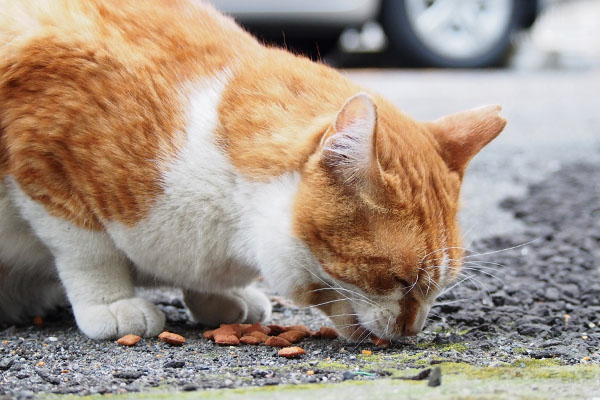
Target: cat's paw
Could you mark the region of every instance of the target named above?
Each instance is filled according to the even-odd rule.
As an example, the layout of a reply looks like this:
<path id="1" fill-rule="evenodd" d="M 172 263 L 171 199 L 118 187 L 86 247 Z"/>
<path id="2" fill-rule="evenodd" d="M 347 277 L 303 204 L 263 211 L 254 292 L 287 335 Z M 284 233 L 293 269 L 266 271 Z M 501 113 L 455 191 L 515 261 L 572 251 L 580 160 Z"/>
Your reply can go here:
<path id="1" fill-rule="evenodd" d="M 272 305 L 268 297 L 260 290 L 253 287 L 247 287 L 233 291 L 233 295 L 240 297 L 245 303 L 247 307 L 247 311 L 244 319 L 241 323 L 248 323 L 263 322 L 271 318 Z"/>
<path id="2" fill-rule="evenodd" d="M 154 336 L 161 332 L 164 326 L 165 316 L 163 312 L 154 304 L 146 300 L 139 298 L 129 298 L 117 301 L 107 305 L 92 305 L 75 307 L 74 310 L 77 323 L 82 332 L 92 339 L 114 339 L 129 334 L 135 334 L 140 336 L 149 337 Z"/>
<path id="3" fill-rule="evenodd" d="M 216 294 L 212 293 L 203 293 L 188 291 L 184 292 L 184 300 L 190 311 L 194 319 L 198 322 L 206 326 L 218 326 L 221 324 L 262 322 L 270 318 L 271 314 L 271 303 L 265 294 L 261 291 L 252 287 L 240 289 L 236 289 L 229 292 Z"/>

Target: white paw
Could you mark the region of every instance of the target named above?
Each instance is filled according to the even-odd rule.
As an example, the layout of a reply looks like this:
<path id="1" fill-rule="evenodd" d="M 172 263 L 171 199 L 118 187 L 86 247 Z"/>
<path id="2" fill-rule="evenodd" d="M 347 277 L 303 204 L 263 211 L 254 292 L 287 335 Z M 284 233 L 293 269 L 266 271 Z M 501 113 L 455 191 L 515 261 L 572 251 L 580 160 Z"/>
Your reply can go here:
<path id="1" fill-rule="evenodd" d="M 164 326 L 165 319 L 165 315 L 157 306 L 146 300 L 139 298 L 130 298 L 117 301 L 107 305 L 94 305 L 74 307 L 74 311 L 77 323 L 82 332 L 92 339 L 112 339 L 121 337 L 128 334 L 134 334 L 145 337 L 149 337 L 154 336 L 161 332 Z"/>
<path id="2" fill-rule="evenodd" d="M 271 303 L 265 294 L 259 290 L 251 287 L 233 290 L 230 292 L 216 294 L 212 293 L 202 293 L 187 291 L 184 294 L 184 300 L 195 320 L 206 326 L 218 326 L 223 323 L 229 324 L 234 323 L 248 323 L 261 322 L 270 318 L 271 312 Z"/>
<path id="3" fill-rule="evenodd" d="M 261 291 L 253 287 L 247 287 L 242 289 L 238 289 L 232 292 L 234 296 L 241 298 L 246 305 L 247 311 L 244 319 L 241 323 L 249 323 L 262 322 L 268 320 L 271 316 L 272 306 L 270 301 L 266 295 Z"/>

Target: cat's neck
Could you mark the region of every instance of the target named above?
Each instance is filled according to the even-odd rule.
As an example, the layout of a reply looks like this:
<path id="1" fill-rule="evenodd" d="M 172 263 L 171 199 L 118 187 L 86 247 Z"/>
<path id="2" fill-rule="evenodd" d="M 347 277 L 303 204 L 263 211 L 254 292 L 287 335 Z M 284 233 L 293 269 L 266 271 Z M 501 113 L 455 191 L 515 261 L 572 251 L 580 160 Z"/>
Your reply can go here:
<path id="1" fill-rule="evenodd" d="M 244 176 L 265 181 L 288 172 L 299 171 L 307 160 L 317 149 L 323 134 L 336 118 L 337 113 L 347 98 L 361 90 L 331 68 L 307 60 L 276 49 L 262 48 L 260 53 L 252 57 L 242 57 L 233 69 L 230 79 L 223 93 L 219 109 L 220 126 L 216 133 L 225 148 L 232 163 Z"/>
<path id="2" fill-rule="evenodd" d="M 293 235 L 293 213 L 294 203 L 300 181 L 300 175 L 296 172 L 290 172 L 265 182 L 253 181 L 240 178 L 238 182 L 235 201 L 240 210 L 239 230 L 234 240 L 236 249 L 240 252 L 247 261 L 257 267 L 270 284 L 285 295 L 296 289 L 297 282 L 307 281 L 301 275 L 311 274 L 315 270 L 316 262 L 307 247 Z"/>

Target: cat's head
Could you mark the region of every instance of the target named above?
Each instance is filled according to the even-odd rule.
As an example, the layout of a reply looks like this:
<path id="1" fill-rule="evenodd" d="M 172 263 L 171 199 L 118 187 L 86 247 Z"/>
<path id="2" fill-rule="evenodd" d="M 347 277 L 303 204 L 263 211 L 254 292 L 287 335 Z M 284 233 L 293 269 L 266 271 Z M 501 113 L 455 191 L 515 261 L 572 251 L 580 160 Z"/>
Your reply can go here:
<path id="1" fill-rule="evenodd" d="M 384 100 L 360 93 L 347 101 L 321 140 L 321 144 L 304 168 L 294 211 L 294 232 L 310 250 L 318 263 L 316 270 L 309 273 L 294 297 L 302 303 L 316 305 L 328 314 L 342 335 L 352 340 L 362 340 L 368 333 L 387 339 L 402 335 L 414 335 L 422 329 L 429 310 L 437 296 L 455 280 L 460 270 L 463 254 L 457 218 L 460 188 L 466 166 L 474 155 L 501 132 L 507 122 L 499 115 L 500 107 L 491 106 L 451 115 L 431 123 L 419 123 L 401 113 Z"/>

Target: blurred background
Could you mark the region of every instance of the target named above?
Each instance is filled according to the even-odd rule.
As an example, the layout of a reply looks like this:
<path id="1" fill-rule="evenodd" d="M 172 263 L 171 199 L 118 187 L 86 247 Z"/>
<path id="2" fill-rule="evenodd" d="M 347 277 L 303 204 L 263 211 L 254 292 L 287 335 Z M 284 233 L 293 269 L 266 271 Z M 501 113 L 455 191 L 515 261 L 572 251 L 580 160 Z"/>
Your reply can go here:
<path id="1" fill-rule="evenodd" d="M 215 5 L 231 15 L 264 41 L 280 45 L 340 68 L 351 80 L 386 97 L 408 114 L 420 120 L 431 120 L 450 113 L 487 104 L 501 104 L 509 121 L 505 131 L 476 157 L 467 171 L 463 187 L 463 204 L 461 219 L 467 242 L 495 235 L 515 233 L 522 229 L 521 222 L 498 206 L 506 197 L 526 195 L 529 185 L 558 172 L 562 166 L 578 162 L 600 164 L 600 0 L 252 0 L 213 0 Z"/>
<path id="2" fill-rule="evenodd" d="M 337 66 L 346 67 L 362 66 L 476 68 L 506 66 L 521 68 L 565 68 L 598 65 L 600 58 L 600 2 L 595 0 L 287 0 L 212 0 L 216 6 L 232 16 L 265 42 L 276 44 Z"/>

